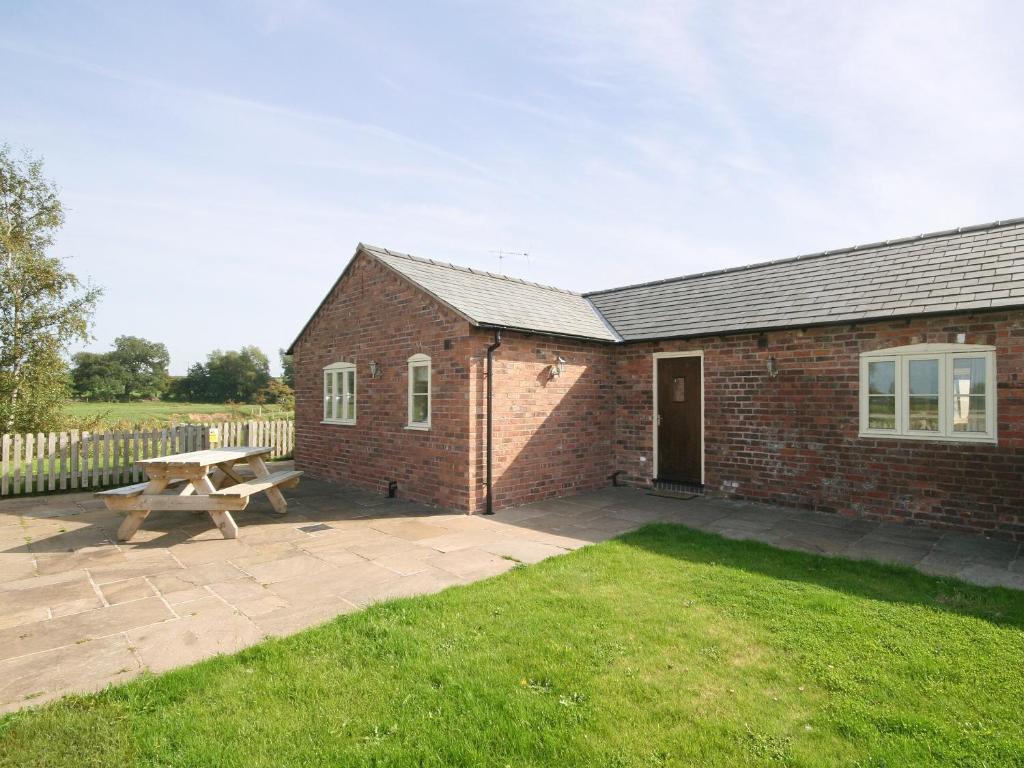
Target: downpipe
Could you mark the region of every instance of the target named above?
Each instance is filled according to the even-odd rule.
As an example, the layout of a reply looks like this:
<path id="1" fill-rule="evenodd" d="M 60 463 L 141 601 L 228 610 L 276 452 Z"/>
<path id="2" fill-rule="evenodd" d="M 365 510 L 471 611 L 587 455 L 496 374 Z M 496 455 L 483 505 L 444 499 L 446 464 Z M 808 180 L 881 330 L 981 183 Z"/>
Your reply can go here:
<path id="1" fill-rule="evenodd" d="M 486 461 L 486 502 L 485 515 L 493 515 L 493 397 L 493 354 L 501 345 L 501 330 L 495 330 L 494 342 L 487 347 L 486 400 L 486 430 L 487 434 Z"/>

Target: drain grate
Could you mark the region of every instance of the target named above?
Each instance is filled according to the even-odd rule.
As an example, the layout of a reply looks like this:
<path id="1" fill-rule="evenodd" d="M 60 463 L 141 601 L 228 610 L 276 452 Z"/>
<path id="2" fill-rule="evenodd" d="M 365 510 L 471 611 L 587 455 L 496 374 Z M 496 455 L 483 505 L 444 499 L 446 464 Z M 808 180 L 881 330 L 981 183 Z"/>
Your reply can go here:
<path id="1" fill-rule="evenodd" d="M 676 482 L 668 481 L 654 481 L 651 487 L 648 491 L 648 495 L 666 496 L 680 498 L 692 498 L 696 496 L 703 496 L 705 489 L 703 484 L 697 483 Z"/>
<path id="2" fill-rule="evenodd" d="M 303 532 L 310 533 L 322 531 L 331 529 L 331 525 L 320 523 L 322 524 L 315 524 L 301 527 L 297 529 Z"/>

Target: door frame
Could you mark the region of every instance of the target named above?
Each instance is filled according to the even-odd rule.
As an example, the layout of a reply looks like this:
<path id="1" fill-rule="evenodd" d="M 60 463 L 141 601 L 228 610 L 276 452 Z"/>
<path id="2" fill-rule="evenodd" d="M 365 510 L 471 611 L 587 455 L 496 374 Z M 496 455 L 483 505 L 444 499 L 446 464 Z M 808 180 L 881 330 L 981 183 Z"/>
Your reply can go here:
<path id="1" fill-rule="evenodd" d="M 700 474 L 701 485 L 705 483 L 705 446 L 704 437 L 705 429 L 704 406 L 704 390 L 705 386 L 704 365 L 704 353 L 703 349 L 677 352 L 655 352 L 652 356 L 652 430 L 653 452 L 653 480 L 658 478 L 658 381 L 658 360 L 667 358 L 698 357 L 700 362 L 700 375 L 701 379 L 700 396 L 701 461 Z"/>

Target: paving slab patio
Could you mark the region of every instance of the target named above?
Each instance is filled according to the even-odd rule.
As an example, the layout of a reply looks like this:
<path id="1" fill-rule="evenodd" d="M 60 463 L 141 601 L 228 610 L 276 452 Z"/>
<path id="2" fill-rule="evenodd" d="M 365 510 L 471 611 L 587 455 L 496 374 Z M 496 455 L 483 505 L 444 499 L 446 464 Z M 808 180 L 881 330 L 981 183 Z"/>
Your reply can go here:
<path id="1" fill-rule="evenodd" d="M 520 563 L 531 563 L 616 536 L 651 522 L 674 522 L 736 539 L 753 539 L 781 548 L 910 565 L 930 574 L 955 577 L 979 584 L 1024 589 L 1024 559 L 1019 544 L 743 502 L 700 497 L 684 500 L 649 495 L 635 488 L 613 488 L 500 511 L 492 517 L 455 514 L 307 478 L 287 493 L 290 513 L 279 518 L 262 498 L 237 515 L 239 539 L 225 541 L 202 513 L 151 514 L 137 538 L 126 544 L 115 541 L 120 518 L 98 505 L 88 493 L 0 501 L 0 713 L 71 693 L 96 690 L 147 671 L 160 671 L 240 649 L 269 636 L 287 635 L 384 599 L 424 594 L 500 574 Z"/>

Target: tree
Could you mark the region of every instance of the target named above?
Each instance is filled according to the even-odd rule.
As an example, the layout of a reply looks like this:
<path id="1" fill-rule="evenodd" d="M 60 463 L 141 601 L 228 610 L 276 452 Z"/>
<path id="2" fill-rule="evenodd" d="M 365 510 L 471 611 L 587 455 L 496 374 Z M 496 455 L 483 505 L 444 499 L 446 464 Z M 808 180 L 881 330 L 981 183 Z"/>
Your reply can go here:
<path id="1" fill-rule="evenodd" d="M 293 389 L 289 386 L 281 378 L 275 378 L 270 380 L 267 385 L 256 393 L 253 402 L 260 405 L 267 404 L 275 404 L 289 410 L 294 409 L 295 401 Z"/>
<path id="2" fill-rule="evenodd" d="M 111 353 L 79 352 L 73 358 L 72 380 L 74 392 L 77 397 L 90 400 L 112 401 L 122 396 L 125 391 L 128 374 L 118 361 L 114 359 Z"/>
<path id="3" fill-rule="evenodd" d="M 293 356 L 286 353 L 285 349 L 279 349 L 279 353 L 282 370 L 281 381 L 290 388 L 294 390 L 294 365 Z"/>
<path id="4" fill-rule="evenodd" d="M 184 402 L 202 402 L 213 399 L 209 393 L 209 376 L 206 366 L 201 363 L 196 363 L 190 366 L 186 375 L 175 380 L 169 394 L 176 400 Z"/>
<path id="5" fill-rule="evenodd" d="M 190 399 L 188 395 L 188 387 L 189 383 L 186 376 L 179 376 L 169 375 L 167 385 L 162 396 L 163 400 L 183 402 L 188 402 Z"/>
<path id="6" fill-rule="evenodd" d="M 202 402 L 227 402 L 246 403 L 257 402 L 257 397 L 262 398 L 262 402 L 274 402 L 278 396 L 285 394 L 277 389 L 271 390 L 267 389 L 272 380 L 269 374 L 269 362 L 265 354 L 255 346 L 248 346 L 236 351 L 215 350 L 209 354 L 205 363 L 194 363 L 185 376 L 174 380 L 167 394 L 175 400 Z"/>
<path id="7" fill-rule="evenodd" d="M 70 385 L 62 355 L 74 340 L 86 341 L 92 315 L 102 290 L 82 284 L 60 259 L 45 255 L 65 217 L 54 185 L 44 177 L 42 161 L 28 156 L 14 157 L 9 145 L 0 146 L 0 429 L 6 432 L 50 429 L 58 425 L 61 405 Z"/>
<path id="8" fill-rule="evenodd" d="M 238 351 L 226 351 L 216 350 L 210 353 L 205 366 L 207 374 L 207 397 L 219 402 L 229 401 L 243 403 L 251 402 L 258 391 L 270 382 L 269 361 L 265 354 L 255 346 L 247 346 Z"/>
<path id="9" fill-rule="evenodd" d="M 55 349 L 45 348 L 33 354 L 22 368 L 19 384 L 18 410 L 9 430 L 19 432 L 47 432 L 62 428 L 64 420 L 63 407 L 69 396 L 71 385 L 66 362 L 63 355 Z"/>
<path id="10" fill-rule="evenodd" d="M 130 401 L 134 398 L 155 398 L 161 396 L 169 381 L 168 367 L 169 355 L 164 344 L 132 336 L 122 336 L 115 339 L 114 349 L 107 353 L 96 353 L 86 352 L 75 354 L 72 378 L 76 395 L 86 399 L 123 400 Z"/>
<path id="11" fill-rule="evenodd" d="M 133 398 L 158 398 L 167 386 L 168 378 L 169 352 L 164 344 L 132 336 L 121 336 L 115 339 L 114 350 L 109 354 L 112 361 L 124 371 L 122 390 L 119 394 L 129 401 Z"/>

